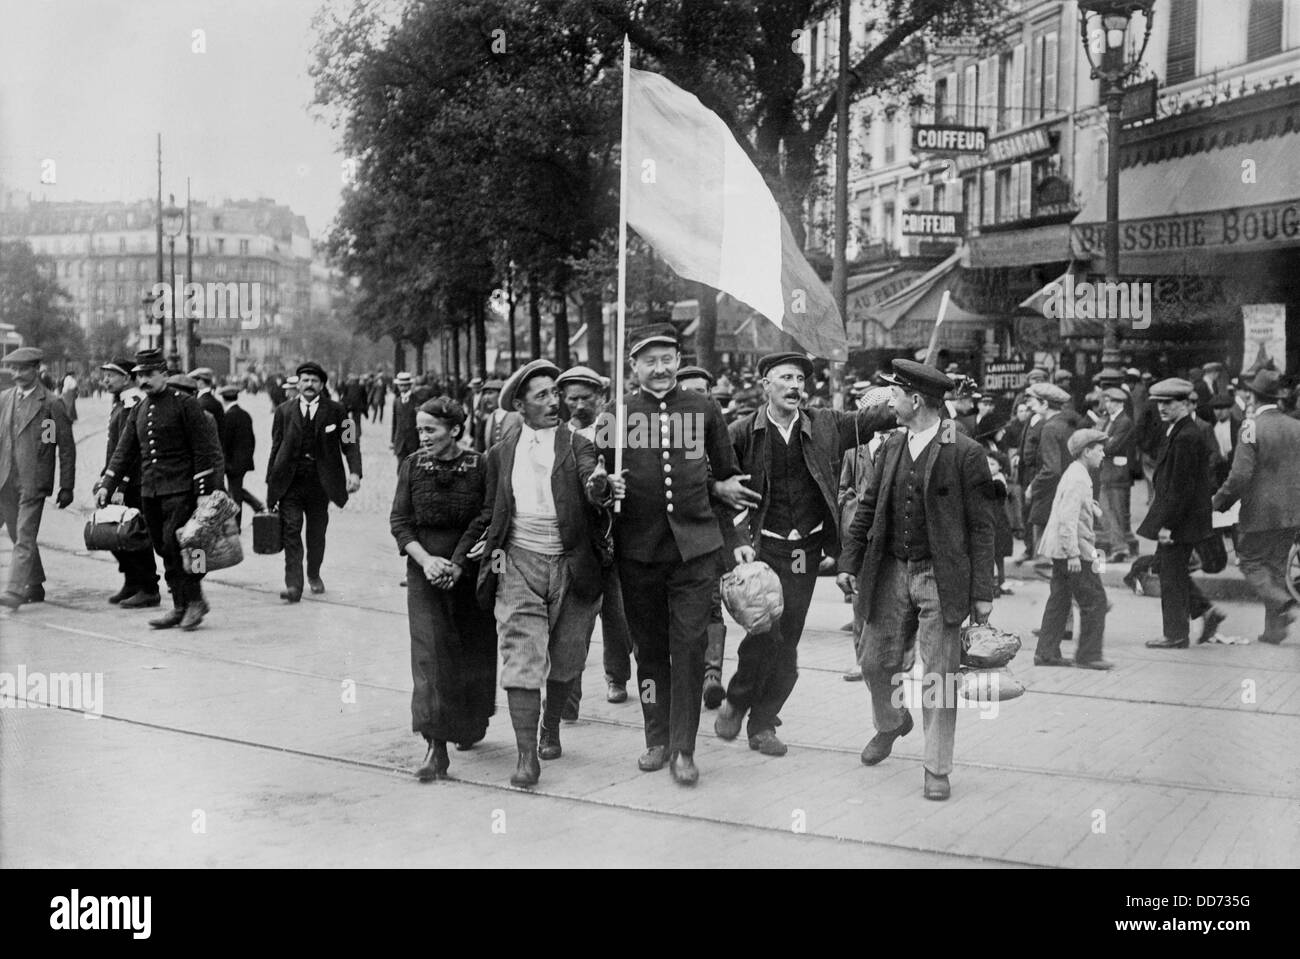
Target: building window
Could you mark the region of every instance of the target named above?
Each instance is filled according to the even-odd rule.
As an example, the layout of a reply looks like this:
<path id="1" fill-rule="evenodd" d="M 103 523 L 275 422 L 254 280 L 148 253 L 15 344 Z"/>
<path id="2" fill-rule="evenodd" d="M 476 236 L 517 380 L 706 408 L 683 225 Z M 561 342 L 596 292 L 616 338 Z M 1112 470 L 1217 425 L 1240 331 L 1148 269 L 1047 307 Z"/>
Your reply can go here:
<path id="1" fill-rule="evenodd" d="M 1012 188 L 1012 172 L 1010 166 L 995 171 L 995 222 L 1003 223 L 1013 219 L 1014 205 L 1015 201 Z"/>
<path id="2" fill-rule="evenodd" d="M 1262 59 L 1281 52 L 1282 46 L 1283 11 L 1283 0 L 1251 0 L 1249 10 L 1247 28 L 1247 60 Z"/>
<path id="3" fill-rule="evenodd" d="M 951 93 L 949 87 L 949 78 L 945 77 L 935 81 L 934 94 L 934 122 L 939 123 L 943 122 L 948 110 Z"/>
<path id="4" fill-rule="evenodd" d="M 885 166 L 894 163 L 896 158 L 896 142 L 897 138 L 894 119 L 894 113 L 892 109 L 887 109 L 882 126 L 882 136 L 884 143 L 884 160 Z"/>
<path id="5" fill-rule="evenodd" d="M 978 67 L 974 62 L 965 67 L 963 75 L 963 81 L 960 106 L 959 110 L 963 124 L 969 126 L 977 125 L 978 83 Z"/>
<path id="6" fill-rule="evenodd" d="M 241 239 L 239 242 L 239 254 L 246 257 L 249 253 L 249 240 L 245 239 Z"/>
<path id="7" fill-rule="evenodd" d="M 1166 54 L 1166 70 L 1165 85 L 1177 84 L 1195 77 L 1197 18 L 1198 0 L 1171 0 L 1168 8 L 1169 26 L 1169 36 Z"/>
<path id="8" fill-rule="evenodd" d="M 216 238 L 216 251 L 219 255 L 224 253 L 224 238 Z"/>
<path id="9" fill-rule="evenodd" d="M 894 244 L 895 234 L 895 207 L 893 202 L 888 202 L 883 205 L 882 212 L 882 229 L 881 238 L 885 244 L 890 245 Z"/>
<path id="10" fill-rule="evenodd" d="M 946 204 L 947 195 L 945 183 L 939 183 L 934 185 L 932 207 L 933 210 L 939 211 L 947 209 Z"/>
<path id="11" fill-rule="evenodd" d="M 977 176 L 969 176 L 962 179 L 962 211 L 966 217 L 967 223 L 972 225 L 979 222 L 979 192 Z"/>
<path id="12" fill-rule="evenodd" d="M 1013 79 L 1013 54 L 1009 51 L 999 55 L 998 64 L 997 108 L 996 117 L 996 130 L 1000 132 L 1006 130 L 1017 123 L 1018 118 L 1012 118 L 1010 114 Z"/>
<path id="13" fill-rule="evenodd" d="M 213 230 L 221 230 L 222 218 L 219 216 L 214 216 L 212 219 L 213 224 L 212 226 Z"/>
<path id="14" fill-rule="evenodd" d="M 240 353 L 247 355 L 251 352 L 250 341 L 247 337 L 240 340 Z"/>
<path id="15" fill-rule="evenodd" d="M 1057 31 L 1051 30 L 1037 34 L 1034 39 L 1029 94 L 1027 98 L 1025 121 L 1032 121 L 1057 112 L 1057 99 L 1059 60 L 1058 55 L 1059 38 Z"/>
<path id="16" fill-rule="evenodd" d="M 123 236 L 119 237 L 118 246 L 118 252 L 123 253 L 127 252 L 127 238 Z"/>
<path id="17" fill-rule="evenodd" d="M 220 278 L 223 278 L 227 276 L 227 263 L 224 261 L 218 261 L 215 266 L 215 275 Z"/>

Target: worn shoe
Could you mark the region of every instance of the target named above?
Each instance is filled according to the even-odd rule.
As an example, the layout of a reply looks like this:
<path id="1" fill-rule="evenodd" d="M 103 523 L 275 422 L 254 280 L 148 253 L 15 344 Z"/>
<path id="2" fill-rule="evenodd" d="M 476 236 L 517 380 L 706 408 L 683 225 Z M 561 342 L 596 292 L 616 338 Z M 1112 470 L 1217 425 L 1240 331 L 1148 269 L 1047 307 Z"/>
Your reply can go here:
<path id="1" fill-rule="evenodd" d="M 680 752 L 672 757 L 670 764 L 670 771 L 673 779 L 680 785 L 693 786 L 698 782 L 699 776 L 698 770 L 694 763 L 693 758 L 690 754 Z"/>
<path id="2" fill-rule="evenodd" d="M 1071 667 L 1076 664 L 1071 660 L 1063 657 L 1044 657 L 1034 656 L 1034 666 L 1057 667 Z"/>
<path id="3" fill-rule="evenodd" d="M 947 800 L 951 795 L 949 776 L 933 774 L 927 769 L 925 773 L 923 794 L 925 799 L 937 801 Z"/>
<path id="4" fill-rule="evenodd" d="M 724 700 L 720 707 L 718 715 L 715 721 L 715 732 L 718 737 L 725 740 L 733 740 L 739 735 L 745 711 L 737 709 L 729 700 Z"/>
<path id="5" fill-rule="evenodd" d="M 717 709 L 725 698 L 725 691 L 718 673 L 709 670 L 705 675 L 702 698 L 705 709 Z"/>
<path id="6" fill-rule="evenodd" d="M 1173 639 L 1166 637 L 1159 638 L 1161 639 L 1148 641 L 1144 644 L 1146 648 L 1161 649 L 1185 649 L 1189 647 L 1189 641 L 1187 638 L 1179 639 Z"/>
<path id="7" fill-rule="evenodd" d="M 300 589 L 285 589 L 280 592 L 279 598 L 291 604 L 300 602 L 302 593 Z"/>
<path id="8" fill-rule="evenodd" d="M 536 784 L 540 778 L 540 764 L 536 748 L 527 749 L 520 747 L 518 751 L 517 769 L 510 779 L 510 785 L 518 787 L 529 787 Z"/>
<path id="9" fill-rule="evenodd" d="M 853 682 L 863 681 L 863 674 L 860 666 L 856 665 L 841 674 L 842 681 Z"/>
<path id="10" fill-rule="evenodd" d="M 1080 669 L 1099 669 L 1103 670 L 1115 668 L 1115 664 L 1103 659 L 1076 659 L 1073 664 Z"/>
<path id="11" fill-rule="evenodd" d="M 1206 643 L 1216 635 L 1218 628 L 1227 618 L 1226 614 L 1216 606 L 1212 606 L 1203 616 L 1203 629 L 1197 641 L 1198 644 Z"/>
<path id="12" fill-rule="evenodd" d="M 559 728 L 549 729 L 543 725 L 540 729 L 538 751 L 539 758 L 543 760 L 553 760 L 562 757 L 562 750 L 559 732 Z"/>
<path id="13" fill-rule="evenodd" d="M 119 603 L 133 595 L 137 592 L 137 588 L 132 585 L 123 585 L 117 592 L 108 597 L 108 602 L 115 605 Z"/>
<path id="14" fill-rule="evenodd" d="M 778 757 L 786 755 L 788 748 L 776 735 L 773 730 L 765 730 L 748 738 L 750 750 L 755 750 L 766 756 Z"/>
<path id="15" fill-rule="evenodd" d="M 193 631 L 201 624 L 205 615 L 211 610 L 205 599 L 200 598 L 189 603 L 185 610 L 180 626 L 184 631 Z"/>
<path id="16" fill-rule="evenodd" d="M 399 583 L 400 587 L 406 588 L 408 584 L 406 578 L 403 578 Z"/>
<path id="17" fill-rule="evenodd" d="M 128 609 L 158 607 L 161 602 L 160 593 L 156 590 L 152 591 L 142 590 L 133 594 L 120 602 L 120 608 Z"/>
<path id="18" fill-rule="evenodd" d="M 318 577 L 308 577 L 308 584 L 312 594 L 321 594 L 325 592 L 325 586 L 322 580 Z"/>
<path id="19" fill-rule="evenodd" d="M 185 609 L 176 609 L 174 608 L 159 618 L 150 620 L 149 625 L 155 629 L 163 629 L 172 628 L 180 625 L 185 616 Z"/>
<path id="20" fill-rule="evenodd" d="M 420 782 L 428 782 L 447 778 L 447 774 L 449 767 L 449 759 L 445 741 L 433 740 L 430 744 L 423 765 L 417 770 L 416 775 Z"/>
<path id="21" fill-rule="evenodd" d="M 607 683 L 607 702 L 612 703 L 623 703 L 627 701 L 628 695 L 625 684 L 620 684 L 611 681 Z"/>
<path id="22" fill-rule="evenodd" d="M 666 746 L 650 746 L 638 760 L 637 764 L 640 771 L 645 772 L 653 772 L 662 769 L 667 762 L 667 755 L 668 751 Z"/>
<path id="23" fill-rule="evenodd" d="M 1129 555 L 1127 551 L 1122 549 L 1112 551 L 1107 558 L 1107 562 L 1112 563 L 1120 563 L 1128 561 Z"/>
<path id="24" fill-rule="evenodd" d="M 865 765 L 873 765 L 877 764 L 890 755 L 895 739 L 906 735 L 915 727 L 909 711 L 905 711 L 903 721 L 896 730 L 885 732 L 877 732 L 864 748 L 860 756 L 861 762 Z"/>
<path id="25" fill-rule="evenodd" d="M 38 603 L 45 601 L 45 591 L 42 584 L 31 584 L 26 588 L 24 600 L 28 603 Z"/>

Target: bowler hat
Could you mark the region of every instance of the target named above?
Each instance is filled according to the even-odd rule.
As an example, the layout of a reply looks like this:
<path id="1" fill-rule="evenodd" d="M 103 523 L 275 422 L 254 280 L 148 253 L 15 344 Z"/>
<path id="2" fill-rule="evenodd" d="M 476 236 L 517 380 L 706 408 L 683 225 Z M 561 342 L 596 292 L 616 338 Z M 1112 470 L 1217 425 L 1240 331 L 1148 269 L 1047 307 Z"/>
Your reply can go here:
<path id="1" fill-rule="evenodd" d="M 517 396 L 529 380 L 538 375 L 548 375 L 554 378 L 558 378 L 561 372 L 556 365 L 545 359 L 538 359 L 530 362 L 519 369 L 506 380 L 503 386 L 500 397 L 500 406 L 506 410 L 512 409 Z"/>
<path id="2" fill-rule="evenodd" d="M 1152 386 L 1149 393 L 1150 397 L 1159 400 L 1185 400 L 1190 398 L 1194 393 L 1193 385 L 1187 380 L 1180 378 L 1167 378 Z"/>
<path id="3" fill-rule="evenodd" d="M 814 367 L 812 361 L 804 354 L 796 352 L 780 352 L 766 355 L 758 361 L 757 370 L 760 378 L 765 377 L 770 370 L 777 366 L 789 364 L 798 366 L 807 378 L 814 376 Z"/>
<path id="4" fill-rule="evenodd" d="M 896 359 L 891 362 L 893 374 L 884 374 L 880 377 L 885 383 L 896 386 L 910 392 L 917 392 L 940 400 L 950 391 L 954 389 L 953 381 L 949 377 L 932 366 L 904 359 Z"/>
<path id="5" fill-rule="evenodd" d="M 296 370 L 296 374 L 300 375 L 307 373 L 316 375 L 323 383 L 327 381 L 328 375 L 324 369 L 317 363 L 313 361 L 308 361 L 299 365 Z"/>
<path id="6" fill-rule="evenodd" d="M 1281 376 L 1278 372 L 1271 370 L 1259 370 L 1246 388 L 1260 398 L 1274 400 L 1280 399 L 1281 389 Z"/>
<path id="7" fill-rule="evenodd" d="M 1108 435 L 1103 431 L 1091 428 L 1084 428 L 1074 432 L 1067 440 L 1067 448 L 1070 455 L 1075 458 L 1087 447 L 1097 443 L 1104 443 Z"/>
<path id="8" fill-rule="evenodd" d="M 665 345 L 678 348 L 678 336 L 675 328 L 671 324 L 664 323 L 645 326 L 633 332 L 629 337 L 629 356 L 634 358 L 639 352 L 652 345 Z"/>

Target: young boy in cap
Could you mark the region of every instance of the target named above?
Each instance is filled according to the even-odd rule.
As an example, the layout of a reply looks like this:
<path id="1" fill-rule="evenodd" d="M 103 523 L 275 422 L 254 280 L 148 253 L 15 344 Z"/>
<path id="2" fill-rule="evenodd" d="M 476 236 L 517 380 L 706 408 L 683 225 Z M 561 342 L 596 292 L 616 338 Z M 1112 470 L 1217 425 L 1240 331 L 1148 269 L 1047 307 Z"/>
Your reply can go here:
<path id="1" fill-rule="evenodd" d="M 1102 658 L 1102 644 L 1107 606 L 1105 591 L 1099 575 L 1100 554 L 1095 546 L 1094 522 L 1101 517 L 1101 507 L 1093 500 L 1093 474 L 1100 471 L 1108 435 L 1100 430 L 1085 428 L 1073 433 L 1067 443 L 1073 461 L 1066 469 L 1057 487 L 1039 546 L 1039 553 L 1052 561 L 1051 593 L 1044 609 L 1034 661 L 1037 666 L 1074 666 L 1107 671 L 1113 665 Z M 1080 610 L 1080 633 L 1074 662 L 1061 657 L 1060 647 L 1070 615 L 1072 601 L 1078 603 Z"/>

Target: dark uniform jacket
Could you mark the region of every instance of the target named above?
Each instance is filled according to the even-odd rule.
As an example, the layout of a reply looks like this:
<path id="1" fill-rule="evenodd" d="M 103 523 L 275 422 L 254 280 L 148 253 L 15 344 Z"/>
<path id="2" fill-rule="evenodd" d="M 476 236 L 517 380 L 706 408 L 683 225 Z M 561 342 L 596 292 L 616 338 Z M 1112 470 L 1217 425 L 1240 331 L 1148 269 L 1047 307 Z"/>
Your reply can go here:
<path id="1" fill-rule="evenodd" d="M 995 528 L 986 449 L 957 429 L 954 421 L 943 419 L 927 456 L 922 479 L 926 530 L 943 618 L 951 626 L 967 618 L 974 602 L 993 600 Z M 866 620 L 871 616 L 878 569 L 885 556 L 896 478 L 907 442 L 907 430 L 901 430 L 888 438 L 877 454 L 872 479 L 861 501 L 839 561 L 839 571 L 857 575 L 858 613 Z"/>
<path id="2" fill-rule="evenodd" d="M 419 404 L 412 389 L 405 404 L 400 393 L 394 396 L 393 406 L 391 442 L 396 455 L 400 460 L 417 451 L 420 445 L 416 428 L 416 415 Z"/>
<path id="3" fill-rule="evenodd" d="M 207 492 L 222 487 L 224 462 L 219 440 L 209 419 L 196 398 L 169 386 L 156 394 L 146 395 L 134 409 L 105 472 L 105 486 L 111 496 L 126 475 L 132 475 L 131 466 L 138 458 L 141 496 L 150 497 Z"/>
<path id="4" fill-rule="evenodd" d="M 740 471 L 721 408 L 712 398 L 673 387 L 661 399 L 640 388 L 625 398 L 628 435 L 623 454 L 623 468 L 627 470 L 627 495 L 615 520 L 615 544 L 617 556 L 643 562 L 687 561 L 740 543 L 733 523 L 734 511 L 710 495 L 714 482 L 736 476 Z M 614 474 L 614 408 L 612 402 L 597 424 L 596 440 L 607 470 Z M 661 429 L 665 421 L 671 433 L 667 450 L 663 446 Z M 680 429 L 684 442 L 671 441 Z"/>
<path id="5" fill-rule="evenodd" d="M 250 414 L 237 405 L 232 405 L 225 413 L 222 432 L 222 443 L 225 460 L 225 471 L 229 474 L 241 474 L 254 470 L 255 435 Z"/>
<path id="6" fill-rule="evenodd" d="M 1213 509 L 1224 510 L 1240 499 L 1242 505 L 1237 526 L 1240 532 L 1249 533 L 1279 530 L 1300 527 L 1300 423 L 1274 407 L 1260 413 L 1241 427 L 1230 473 L 1213 498 Z"/>
<path id="7" fill-rule="evenodd" d="M 1213 535 L 1212 520 L 1210 472 L 1210 451 L 1196 417 L 1192 414 L 1182 418 L 1170 428 L 1167 424 L 1160 424 L 1170 433 L 1164 438 L 1157 454 L 1153 480 L 1154 497 L 1147 514 L 1137 531 L 1138 535 L 1156 541 L 1161 528 L 1168 528 L 1175 543 L 1195 544 Z"/>
<path id="8" fill-rule="evenodd" d="M 893 428 L 898 424 L 892 410 L 887 405 L 876 405 L 854 413 L 823 409 L 799 410 L 798 421 L 804 464 L 815 481 L 825 509 L 823 552 L 833 557 L 840 553 L 840 538 L 837 520 L 839 468 L 845 452 L 871 440 L 876 431 Z M 769 471 L 771 460 L 771 437 L 777 428 L 769 422 L 766 405 L 732 423 L 729 431 L 739 464 L 739 472 L 752 478 L 745 484 L 763 497 L 763 501 L 750 516 L 739 524 L 741 533 L 758 549 L 770 500 Z"/>
<path id="9" fill-rule="evenodd" d="M 339 507 L 344 507 L 348 499 L 347 480 L 343 467 L 346 460 L 349 471 L 359 477 L 363 474 L 361 455 L 346 412 L 339 403 L 322 396 L 312 420 L 305 419 L 301 411 L 299 398 L 289 400 L 277 407 L 273 418 L 272 441 L 267 474 L 268 506 L 280 501 L 292 482 L 304 443 L 313 444 L 318 477 L 329 499 Z"/>
<path id="10" fill-rule="evenodd" d="M 588 601 L 600 596 L 602 587 L 602 567 L 594 535 L 603 528 L 601 511 L 587 499 L 586 484 L 598 462 L 596 449 L 591 442 L 562 423 L 556 428 L 554 465 L 551 474 L 551 489 L 556 509 L 558 528 L 570 577 L 570 588 L 575 598 Z M 491 609 L 495 598 L 499 565 L 491 560 L 508 546 L 516 505 L 512 479 L 520 430 L 517 426 L 486 454 L 487 465 L 485 493 L 481 511 L 462 536 L 451 560 L 463 568 L 471 548 L 486 534 L 485 546 L 480 562 L 477 596 L 481 609 Z"/>
<path id="11" fill-rule="evenodd" d="M 114 398 L 107 427 L 105 463 L 101 476 L 103 476 L 125 429 L 132 428 L 131 421 L 136 406 L 128 408 L 119 396 Z M 124 495 L 124 502 L 127 498 L 138 499 L 140 487 L 140 460 L 138 456 L 133 461 L 124 464 L 124 473 L 119 479 L 118 488 Z"/>
<path id="12" fill-rule="evenodd" d="M 60 489 L 73 489 L 75 480 L 76 449 L 72 434 L 70 417 L 60 397 L 38 380 L 31 395 L 24 402 L 16 385 L 0 393 L 0 486 L 15 480 L 26 496 L 49 496 L 54 490 L 55 459 L 57 450 Z M 52 442 L 47 432 L 53 428 Z"/>

